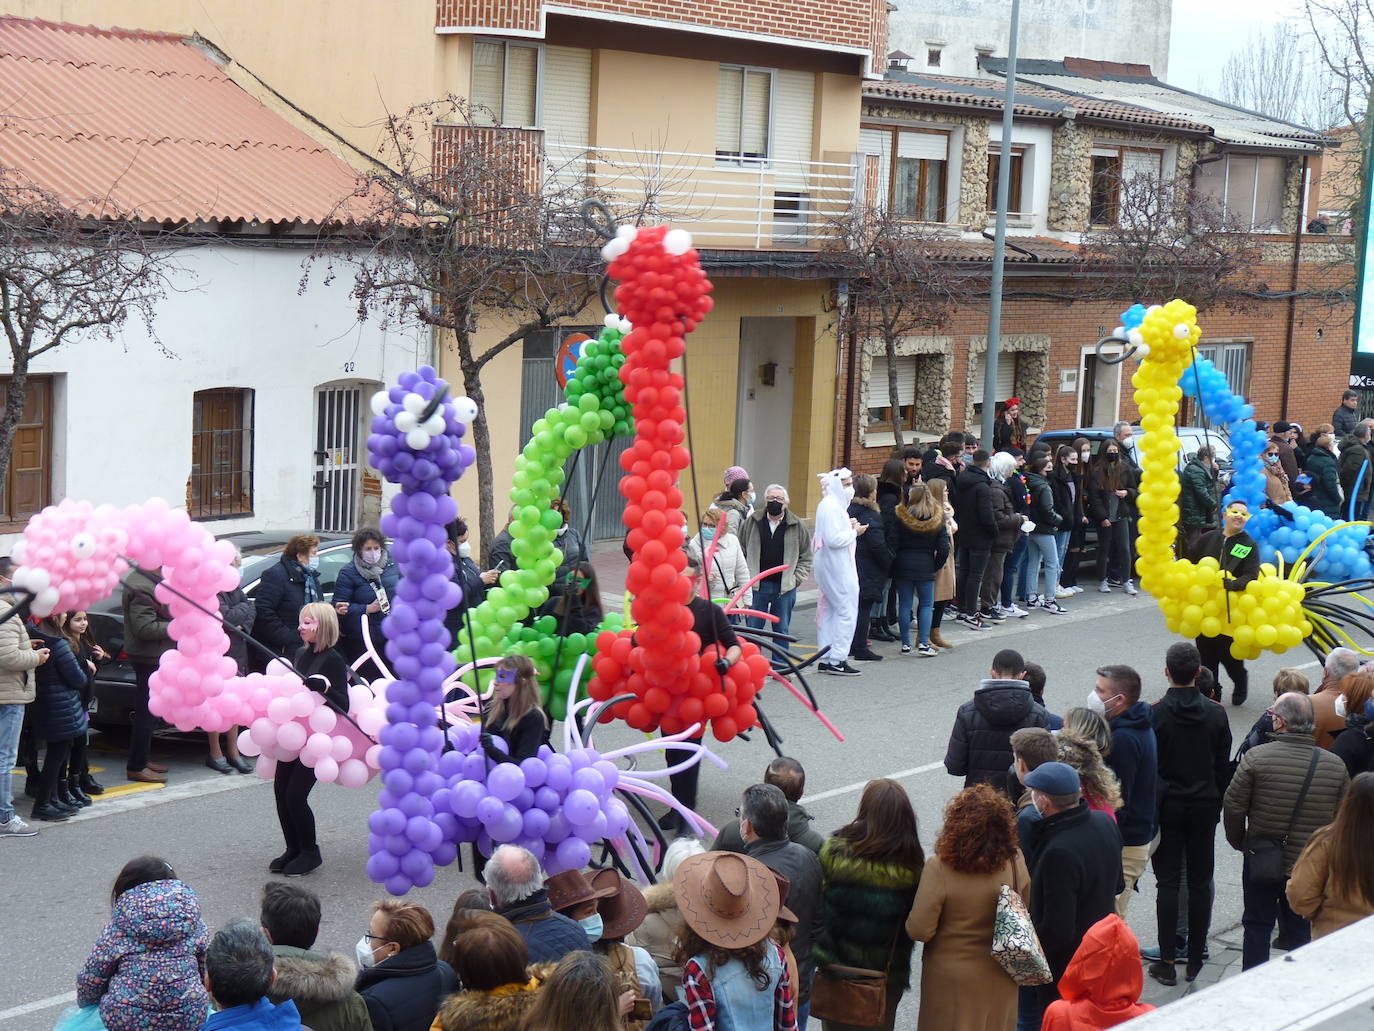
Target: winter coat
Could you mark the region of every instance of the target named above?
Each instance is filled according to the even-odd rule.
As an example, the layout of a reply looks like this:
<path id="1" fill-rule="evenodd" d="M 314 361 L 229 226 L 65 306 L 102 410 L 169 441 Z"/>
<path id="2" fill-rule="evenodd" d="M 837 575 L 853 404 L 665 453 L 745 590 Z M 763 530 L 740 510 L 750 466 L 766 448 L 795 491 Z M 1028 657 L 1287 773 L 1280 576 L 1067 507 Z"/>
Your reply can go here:
<path id="1" fill-rule="evenodd" d="M 809 849 L 818 854 L 825 840 L 812 826 L 813 818 L 806 809 L 796 802 L 789 802 L 788 835 L 790 840 Z M 740 833 L 738 819 L 723 825 L 715 840 L 710 847 L 710 851 L 729 851 L 741 853 L 745 852 L 745 844 Z"/>
<path id="2" fill-rule="evenodd" d="M 1351 714 L 1346 720 L 1346 729 L 1335 735 L 1330 750 L 1344 762 L 1351 780 L 1360 773 L 1369 771 L 1374 763 L 1374 724 L 1365 714 Z"/>
<path id="3" fill-rule="evenodd" d="M 1006 484 L 994 481 L 991 499 L 994 512 L 994 519 L 998 529 L 997 537 L 992 549 L 995 552 L 1010 552 L 1015 546 L 1023 519 L 1016 509 Z"/>
<path id="4" fill-rule="evenodd" d="M 1153 838 L 1156 828 L 1156 806 L 1158 766 L 1157 747 L 1150 706 L 1141 700 L 1111 719 L 1111 750 L 1104 760 L 1117 776 L 1121 789 L 1124 805 L 1117 811 L 1117 819 L 1123 844 L 1129 846 L 1147 845 Z"/>
<path id="5" fill-rule="evenodd" d="M 502 571 L 518 568 L 512 552 L 513 539 L 508 526 L 499 532 L 493 540 L 489 550 L 488 559 L 488 568 Z"/>
<path id="6" fill-rule="evenodd" d="M 203 1031 L 302 1031 L 303 1026 L 298 1010 L 292 1002 L 288 1001 L 275 1005 L 264 997 L 252 1004 L 247 1004 L 216 1011 L 205 1022 Z"/>
<path id="7" fill-rule="evenodd" d="M 1271 463 L 1266 460 L 1263 468 L 1266 498 L 1270 505 L 1276 507 L 1292 501 L 1293 497 L 1289 481 L 1280 464 L 1276 463 Z"/>
<path id="8" fill-rule="evenodd" d="M 958 478 L 952 499 L 960 532 L 959 547 L 970 550 L 991 550 L 998 535 L 992 500 L 992 491 L 998 488 L 985 468 L 969 465 Z"/>
<path id="9" fill-rule="evenodd" d="M 188 886 L 176 879 L 147 882 L 122 893 L 115 901 L 112 917 L 96 942 L 77 979 L 77 1006 L 99 1005 L 101 1017 L 109 1031 L 178 1031 L 201 1026 L 208 1010 L 209 998 L 202 980 L 209 933 L 201 917 L 198 895 Z"/>
<path id="10" fill-rule="evenodd" d="M 1120 918 L 1113 912 L 1089 928 L 1058 984 L 1060 999 L 1050 1004 L 1044 1012 L 1042 1031 L 1099 1031 L 1122 1024 L 1156 1008 L 1139 1001 L 1143 987 L 1143 972 L 1138 941 Z"/>
<path id="11" fill-rule="evenodd" d="M 1061 467 L 1052 468 L 1047 478 L 1051 487 L 1055 510 L 1060 518 L 1059 532 L 1071 531 L 1080 527 L 1083 514 L 1081 494 L 1077 478 L 1069 471 Z"/>
<path id="12" fill-rule="evenodd" d="M 832 836 L 823 845 L 819 857 L 822 870 L 822 915 L 813 949 L 818 969 L 829 964 L 888 971 L 889 985 L 904 989 L 909 986 L 912 941 L 903 931 L 905 919 L 910 912 L 922 873 L 921 866 L 907 867 L 895 862 L 879 862 L 855 856 L 848 841 Z"/>
<path id="13" fill-rule="evenodd" d="M 687 551 L 703 566 L 707 565 L 704 555 L 714 546 L 707 572 L 710 595 L 713 599 L 732 598 L 737 590 L 747 584 L 752 578 L 739 539 L 732 533 L 718 533 L 714 541 L 704 541 L 699 534 L 693 535 L 687 543 Z M 751 592 L 746 590 L 740 599 L 740 603 L 747 606 L 751 599 Z"/>
<path id="14" fill-rule="evenodd" d="M 126 577 L 121 600 L 124 625 L 124 651 L 132 662 L 147 665 L 157 665 L 161 655 L 176 646 L 166 631 L 171 619 L 170 610 L 155 597 L 155 580 L 142 570 L 130 570 Z"/>
<path id="15" fill-rule="evenodd" d="M 438 959 L 432 943 L 426 940 L 403 950 L 374 966 L 359 970 L 355 987 L 364 1000 L 375 1031 L 428 1031 L 445 997 L 456 989 L 456 978 L 450 965 Z"/>
<path id="16" fill-rule="evenodd" d="M 781 593 L 787 593 L 806 581 L 812 572 L 811 530 L 804 521 L 789 508 L 784 510 L 782 520 L 783 534 L 783 561 L 788 567 L 781 575 Z M 768 532 L 768 517 L 765 509 L 759 509 L 744 521 L 739 535 L 751 576 L 765 571 L 760 563 L 761 535 Z"/>
<path id="17" fill-rule="evenodd" d="M 683 973 L 675 958 L 676 943 L 683 924 L 670 880 L 645 887 L 643 891 L 648 913 L 639 927 L 625 939 L 626 944 L 645 949 L 658 967 L 664 1000 L 676 999 L 682 980 Z"/>
<path id="18" fill-rule="evenodd" d="M 855 557 L 859 583 L 859 598 L 861 603 L 869 603 L 880 600 L 883 596 L 885 584 L 892 572 L 894 557 L 886 533 L 881 513 L 876 500 L 855 498 L 851 501 L 848 511 L 849 516 L 868 527 L 867 531 L 857 537 Z"/>
<path id="19" fill-rule="evenodd" d="M 585 932 L 579 924 L 561 913 L 553 911 L 545 889 L 540 889 L 531 896 L 497 911 L 512 923 L 527 943 L 530 963 L 557 962 L 570 952 L 589 949 L 590 945 Z"/>
<path id="20" fill-rule="evenodd" d="M 1130 462 L 1120 461 L 1119 487 L 1111 488 L 1104 478 L 1097 475 L 1095 470 L 1087 479 L 1087 504 L 1091 521 L 1098 526 L 1105 521 L 1115 522 L 1119 519 L 1128 519 L 1134 516 L 1139 478 Z M 1125 490 L 1125 497 L 1116 497 L 1115 489 Z"/>
<path id="21" fill-rule="evenodd" d="M 895 509 L 896 520 L 891 541 L 893 551 L 892 576 L 894 580 L 922 582 L 933 581 L 938 571 L 949 559 L 950 543 L 942 507 L 930 519 L 920 519 L 902 504 Z"/>
<path id="22" fill-rule="evenodd" d="M 325 954 L 289 946 L 273 945 L 276 978 L 268 991 L 268 998 L 275 1003 L 291 1000 L 299 1011 L 301 1022 L 314 1031 L 371 1031 L 372 1023 L 365 1003 L 354 987 L 356 967 L 352 960 L 339 954 Z"/>
<path id="23" fill-rule="evenodd" d="M 1206 698 L 1194 687 L 1170 687 L 1161 700 L 1152 706 L 1150 711 L 1157 749 L 1158 796 L 1161 807 L 1168 802 L 1205 803 L 1214 806 L 1214 813 L 1219 812 L 1221 799 L 1229 778 L 1231 736 L 1227 714 L 1220 705 Z"/>
<path id="24" fill-rule="evenodd" d="M 822 911 L 822 871 L 816 854 L 804 847 L 785 839 L 780 841 L 757 840 L 746 844 L 745 854 L 787 879 L 789 886 L 787 905 L 798 918 L 790 945 L 800 977 L 795 995 L 798 1006 L 808 1003 L 815 965 L 813 954 L 814 941 Z"/>
<path id="25" fill-rule="evenodd" d="M 1125 889 L 1121 863 L 1122 841 L 1117 825 L 1106 815 L 1081 802 L 1073 808 L 1045 817 L 1040 823 L 1028 908 L 1055 981 L 1062 977 L 1089 928 L 1114 911 L 1117 895 Z M 1054 983 L 1040 987 L 1041 998 L 1047 1005 L 1060 997 Z"/>
<path id="26" fill-rule="evenodd" d="M 1336 458 L 1329 450 L 1322 448 L 1315 448 L 1309 453 L 1305 469 L 1311 478 L 1310 491 L 1302 500 L 1305 505 L 1314 510 L 1319 510 L 1334 519 L 1341 519 L 1341 493 Z"/>
<path id="27" fill-rule="evenodd" d="M 1025 449 L 1026 445 L 1025 425 L 1019 417 L 1009 423 L 1003 414 L 999 414 L 996 419 L 993 430 L 993 452 L 1005 451 L 1013 447 Z"/>
<path id="28" fill-rule="evenodd" d="M 916 1031 L 985 1031 L 990 1028 L 1011 1028 L 1015 1024 L 1018 999 L 1017 987 L 990 953 L 989 945 L 993 936 L 997 896 L 1002 885 L 1009 885 L 1024 898 L 1030 892 L 1031 880 L 1019 851 L 1002 869 L 986 874 L 961 873 L 946 865 L 938 856 L 930 858 L 924 869 L 913 907 L 904 926 L 911 939 L 926 942 L 922 955 L 920 1007 Z"/>
<path id="29" fill-rule="evenodd" d="M 1253 748 L 1243 756 L 1224 796 L 1223 817 L 1227 840 L 1237 850 L 1243 849 L 1247 834 L 1281 840 L 1285 835 L 1307 772 L 1315 744 L 1311 734 L 1284 733 L 1276 736 L 1272 742 Z M 1290 870 L 1315 830 L 1331 822 L 1350 779 L 1341 759 L 1318 748 L 1318 762 L 1307 797 L 1284 847 L 1284 870 Z"/>
<path id="30" fill-rule="evenodd" d="M 975 693 L 973 699 L 961 705 L 956 715 L 944 761 L 948 774 L 965 777 L 965 787 L 980 783 L 990 783 L 1002 791 L 1006 785 L 1006 775 L 1014 760 L 1009 738 L 1017 730 L 1028 727 L 1048 727 L 1048 716 L 1043 706 L 1035 701 L 1026 681 L 1013 679 L 984 679 Z"/>
<path id="31" fill-rule="evenodd" d="M 481 572 L 472 558 L 455 555 L 453 559 L 454 571 L 451 579 L 462 590 L 462 597 L 459 604 L 445 614 L 445 625 L 454 646 L 467 641 L 464 614 L 479 605 L 484 600 L 487 588 L 481 578 Z"/>
<path id="32" fill-rule="evenodd" d="M 711 503 L 714 507 L 726 513 L 727 523 L 731 532 L 738 536 L 744 521 L 749 515 L 748 506 L 738 499 L 730 497 L 727 493 L 723 498 L 719 497 Z"/>
<path id="33" fill-rule="evenodd" d="M 952 502 L 955 494 L 955 490 L 962 471 L 968 467 L 962 465 L 957 461 L 947 466 L 936 456 L 939 452 L 933 452 L 924 459 L 922 477 L 928 485 L 935 479 L 944 480 L 946 485 L 946 496 Z"/>
<path id="34" fill-rule="evenodd" d="M 936 571 L 934 602 L 949 601 L 953 599 L 955 587 L 955 562 L 952 556 Z M 952 540 L 957 539 L 958 525 L 954 517 L 953 506 L 947 501 L 943 507 L 945 515 L 945 524 Z"/>
<path id="35" fill-rule="evenodd" d="M 254 626 L 256 609 L 254 600 L 247 597 L 240 587 L 230 591 L 218 593 L 218 604 L 220 616 L 227 625 L 251 634 Z M 240 675 L 246 675 L 250 670 L 248 645 L 245 639 L 225 629 L 229 642 L 228 655 L 235 660 Z"/>
<path id="36" fill-rule="evenodd" d="M 1359 421 L 1358 411 L 1354 411 L 1341 404 L 1334 412 L 1331 421 L 1337 436 L 1344 437 L 1352 434 Z M 1345 445 L 1342 441 L 1341 446 L 1343 450 Z"/>
<path id="37" fill-rule="evenodd" d="M 551 965 L 541 964 L 527 971 L 531 976 L 527 982 L 504 985 L 488 991 L 460 991 L 448 997 L 443 1003 L 433 1026 L 440 1031 L 523 1031 L 527 1015 L 537 999 L 543 981 L 553 969 Z"/>
<path id="38" fill-rule="evenodd" d="M 14 618 L 0 623 L 0 705 L 28 704 L 34 700 L 36 679 L 33 671 L 39 667 L 40 657 L 32 646 L 28 628 L 22 619 Z"/>
<path id="39" fill-rule="evenodd" d="M 82 700 L 88 685 L 88 670 L 79 663 L 68 642 L 61 634 L 52 635 L 36 627 L 32 632 L 50 651 L 50 658 L 36 670 L 36 698 L 29 715 L 35 738 L 53 742 L 69 740 L 85 732 L 88 723 L 85 705 Z"/>
<path id="40" fill-rule="evenodd" d="M 1181 478 L 1178 504 L 1180 512 L 1179 526 L 1186 528 L 1203 528 L 1215 526 L 1219 503 L 1217 475 L 1195 456 L 1186 463 Z"/>
<path id="41" fill-rule="evenodd" d="M 1370 453 L 1366 445 L 1352 435 L 1347 435 L 1340 441 L 1339 480 L 1343 496 L 1348 504 L 1354 492 L 1360 504 L 1366 503 L 1370 499 L 1371 491 L 1374 487 L 1374 467 L 1370 467 Z M 1360 484 L 1356 493 L 1356 481 Z"/>
<path id="42" fill-rule="evenodd" d="M 889 540 L 889 547 L 893 536 L 893 526 L 896 520 L 896 509 L 898 505 L 903 503 L 905 499 L 905 489 L 895 484 L 879 481 L 876 490 L 876 496 L 878 505 L 883 518 L 885 533 Z"/>
<path id="43" fill-rule="evenodd" d="M 302 644 L 298 631 L 300 609 L 305 605 L 305 578 L 298 561 L 283 555 L 280 561 L 271 565 L 263 572 L 255 594 L 256 611 L 253 636 L 283 656 L 293 654 Z"/>
<path id="44" fill-rule="evenodd" d="M 302 645 L 295 653 L 292 662 L 307 688 L 323 696 L 336 712 L 348 712 L 350 704 L 348 693 L 349 666 L 343 657 L 333 648 L 327 648 L 317 652 L 313 646 Z"/>
<path id="45" fill-rule="evenodd" d="M 1374 907 L 1357 892 L 1351 894 L 1343 886 L 1338 887 L 1330 880 L 1330 860 L 1331 838 L 1330 828 L 1315 832 L 1292 869 L 1285 893 L 1290 906 L 1299 916 L 1312 920 L 1313 938 L 1319 938 L 1374 914 Z"/>
<path id="46" fill-rule="evenodd" d="M 1279 459 L 1279 464 L 1290 484 L 1295 480 L 1300 470 L 1296 453 L 1291 445 L 1284 439 L 1273 437 L 1269 442 L 1278 451 Z"/>
<path id="47" fill-rule="evenodd" d="M 349 602 L 349 612 L 339 618 L 341 641 L 349 642 L 346 647 L 360 655 L 364 644 L 361 623 L 365 615 L 368 620 L 370 637 L 378 652 L 382 651 L 385 641 L 380 630 L 385 613 L 378 611 L 370 614 L 366 612 L 368 606 L 378 601 L 376 586 L 359 571 L 356 560 L 349 560 L 340 570 L 334 585 L 333 603 Z M 401 576 L 399 566 L 388 554 L 380 576 L 380 583 L 389 601 L 395 599 Z"/>
<path id="48" fill-rule="evenodd" d="M 1035 526 L 1032 532 L 1041 535 L 1053 534 L 1064 527 L 1064 522 L 1055 508 L 1053 490 L 1048 480 L 1042 475 L 1035 473 L 1026 473 L 1026 480 L 1031 497 L 1029 517 Z"/>

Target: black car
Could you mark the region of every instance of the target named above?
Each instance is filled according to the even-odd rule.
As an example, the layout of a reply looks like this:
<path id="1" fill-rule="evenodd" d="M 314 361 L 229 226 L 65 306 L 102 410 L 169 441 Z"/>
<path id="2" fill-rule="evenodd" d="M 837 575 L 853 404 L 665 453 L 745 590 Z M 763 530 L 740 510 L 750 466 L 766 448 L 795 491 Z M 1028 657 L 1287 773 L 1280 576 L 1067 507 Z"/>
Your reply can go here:
<path id="1" fill-rule="evenodd" d="M 88 613 L 91 631 L 98 643 L 113 659 L 101 664 L 96 675 L 90 718 L 95 727 L 128 726 L 134 705 L 135 677 L 133 669 L 124 650 L 122 591 L 92 606 Z M 253 597 L 265 569 L 279 560 L 286 543 L 297 534 L 287 531 L 224 533 L 217 538 L 234 542 L 242 552 L 241 585 L 247 596 Z M 319 538 L 320 580 L 324 600 L 331 600 L 336 579 L 344 564 L 352 559 L 349 536 L 315 534 Z"/>

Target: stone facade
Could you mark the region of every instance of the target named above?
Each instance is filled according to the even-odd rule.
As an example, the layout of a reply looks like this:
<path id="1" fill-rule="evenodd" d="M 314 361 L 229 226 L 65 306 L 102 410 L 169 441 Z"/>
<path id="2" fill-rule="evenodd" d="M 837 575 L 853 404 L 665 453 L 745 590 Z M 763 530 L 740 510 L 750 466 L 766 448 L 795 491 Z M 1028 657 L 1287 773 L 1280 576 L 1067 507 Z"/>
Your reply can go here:
<path id="1" fill-rule="evenodd" d="M 1199 155 L 1198 141 L 1160 133 L 1148 133 L 1105 126 L 1091 126 L 1068 121 L 1054 129 L 1050 194 L 1049 228 L 1068 233 L 1083 233 L 1089 228 L 1092 152 L 1095 141 L 1102 140 L 1145 147 L 1174 148 L 1174 176 L 1189 182 Z"/>
<path id="2" fill-rule="evenodd" d="M 1046 334 L 1003 334 L 999 340 L 999 361 L 1014 357 L 1016 368 L 1013 391 L 1022 404 L 1022 420 L 1027 426 L 1044 427 L 1047 416 L 1049 389 L 1049 360 L 1052 338 Z M 971 383 L 977 366 L 977 359 L 987 352 L 987 336 L 969 336 L 966 381 Z M 972 390 L 967 390 L 964 418 L 964 426 L 976 426 L 979 420 L 974 410 Z"/>
<path id="3" fill-rule="evenodd" d="M 909 125 L 915 127 L 962 128 L 957 135 L 962 141 L 960 148 L 960 182 L 947 184 L 947 195 L 958 197 L 956 221 L 949 223 L 952 228 L 979 233 L 985 228 L 988 181 L 987 158 L 989 143 L 989 119 L 946 112 L 935 113 L 911 108 L 866 101 L 863 110 L 863 120 L 892 125 Z"/>
<path id="4" fill-rule="evenodd" d="M 914 404 L 914 432 L 926 435 L 942 435 L 951 424 L 951 401 L 950 388 L 954 375 L 954 338 L 949 336 L 907 336 L 896 342 L 895 351 L 898 357 L 917 356 L 916 389 Z M 870 382 L 873 358 L 884 356 L 885 348 L 882 339 L 866 340 L 859 356 L 860 413 L 866 413 L 869 408 L 885 404 L 887 384 Z M 866 419 L 859 419 L 859 432 L 863 447 L 891 444 L 891 431 L 883 430 L 873 435 L 876 439 L 870 444 Z"/>

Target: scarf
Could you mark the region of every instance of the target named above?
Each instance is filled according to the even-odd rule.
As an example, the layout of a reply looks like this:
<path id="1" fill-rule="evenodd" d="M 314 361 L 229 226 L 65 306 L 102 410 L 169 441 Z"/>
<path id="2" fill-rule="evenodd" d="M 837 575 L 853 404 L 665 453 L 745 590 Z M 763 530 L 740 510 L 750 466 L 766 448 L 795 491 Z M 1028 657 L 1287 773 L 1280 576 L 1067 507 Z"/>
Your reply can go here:
<path id="1" fill-rule="evenodd" d="M 293 566 L 301 572 L 304 588 L 304 602 L 308 604 L 322 600 L 318 570 L 309 567 L 294 559 L 288 559 L 289 566 Z"/>
<path id="2" fill-rule="evenodd" d="M 389 561 L 389 549 L 383 548 L 381 552 L 381 557 L 379 562 L 375 564 L 366 563 L 363 559 L 360 551 L 354 553 L 354 565 L 358 572 L 365 580 L 375 584 L 380 583 L 382 574 Z"/>

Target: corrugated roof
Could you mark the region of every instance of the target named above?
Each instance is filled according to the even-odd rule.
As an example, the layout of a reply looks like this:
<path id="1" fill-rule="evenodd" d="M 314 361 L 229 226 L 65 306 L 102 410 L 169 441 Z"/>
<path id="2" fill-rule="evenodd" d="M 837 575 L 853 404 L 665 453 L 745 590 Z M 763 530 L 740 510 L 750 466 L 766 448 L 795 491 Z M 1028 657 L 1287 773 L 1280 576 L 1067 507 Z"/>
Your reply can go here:
<path id="1" fill-rule="evenodd" d="M 258 101 L 229 78 L 212 57 L 186 37 L 173 34 L 93 28 L 6 16 L 0 18 L 0 153 L 5 164 L 89 215 L 104 215 L 99 199 L 108 197 L 111 209 L 156 222 L 237 221 L 318 223 L 348 219 L 349 211 L 338 206 L 357 187 L 357 172 L 344 161 Z"/>

